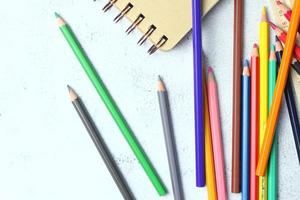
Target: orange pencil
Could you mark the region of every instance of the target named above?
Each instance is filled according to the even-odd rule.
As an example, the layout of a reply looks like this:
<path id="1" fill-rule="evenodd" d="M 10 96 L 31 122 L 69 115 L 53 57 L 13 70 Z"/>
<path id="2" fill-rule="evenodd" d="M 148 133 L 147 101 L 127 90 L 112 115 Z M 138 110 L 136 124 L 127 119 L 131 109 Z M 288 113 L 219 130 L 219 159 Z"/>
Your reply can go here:
<path id="1" fill-rule="evenodd" d="M 256 174 L 260 176 L 264 176 L 267 167 L 274 136 L 279 114 L 280 107 L 288 75 L 294 48 L 298 28 L 300 19 L 300 0 L 295 0 L 291 20 L 289 27 L 286 43 L 281 64 L 279 70 L 277 81 L 274 94 L 273 101 L 267 122 L 266 127 L 265 135 L 261 150 L 259 155 L 258 166 L 257 164 Z"/>

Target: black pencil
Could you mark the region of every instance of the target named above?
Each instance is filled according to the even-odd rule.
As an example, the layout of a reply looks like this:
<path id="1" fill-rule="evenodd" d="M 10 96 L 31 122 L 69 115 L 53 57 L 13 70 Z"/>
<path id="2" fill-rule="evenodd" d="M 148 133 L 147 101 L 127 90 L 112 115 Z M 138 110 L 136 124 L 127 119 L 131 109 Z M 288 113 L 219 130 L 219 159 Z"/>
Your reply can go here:
<path id="1" fill-rule="evenodd" d="M 125 200 L 133 200 L 134 198 L 130 190 L 114 161 L 108 149 L 100 135 L 100 134 L 89 114 L 83 103 L 82 103 L 80 99 L 73 89 L 69 86 L 68 87 L 70 99 L 73 105 L 81 119 L 89 134 L 95 145 L 105 164 L 116 184 Z"/>
<path id="2" fill-rule="evenodd" d="M 289 75 L 287 79 L 285 90 L 285 97 L 288 109 L 290 120 L 294 137 L 295 144 L 297 152 L 299 163 L 300 161 L 300 127 L 297 110 L 294 96 L 293 91 L 293 86 Z M 282 58 L 283 52 L 283 48 L 281 43 L 276 36 L 276 55 L 278 64 L 277 64 L 279 67 Z"/>

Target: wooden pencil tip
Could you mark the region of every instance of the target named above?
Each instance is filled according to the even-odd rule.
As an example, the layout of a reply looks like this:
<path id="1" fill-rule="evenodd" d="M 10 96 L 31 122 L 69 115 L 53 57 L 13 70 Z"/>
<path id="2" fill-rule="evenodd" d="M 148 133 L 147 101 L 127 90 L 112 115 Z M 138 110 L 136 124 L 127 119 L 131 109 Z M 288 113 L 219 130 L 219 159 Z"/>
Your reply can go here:
<path id="1" fill-rule="evenodd" d="M 282 5 L 282 2 L 278 0 L 276 2 L 277 5 Z"/>
<path id="2" fill-rule="evenodd" d="M 272 45 L 270 52 L 269 60 L 276 60 L 275 47 L 275 45 Z"/>
<path id="3" fill-rule="evenodd" d="M 73 91 L 73 87 L 72 89 L 68 84 L 67 86 L 69 93 L 69 97 L 71 101 L 73 101 L 77 99 L 78 97 L 78 96 L 74 90 Z"/>
<path id="4" fill-rule="evenodd" d="M 258 48 L 258 44 L 256 43 L 254 43 L 253 46 L 253 48 Z"/>
<path id="5" fill-rule="evenodd" d="M 163 81 L 162 80 L 161 76 L 159 74 L 158 78 L 157 89 L 159 91 L 165 91 L 166 89 Z"/>
<path id="6" fill-rule="evenodd" d="M 250 76 L 250 70 L 249 66 L 244 66 L 243 69 L 242 75 L 245 76 Z"/>
<path id="7" fill-rule="evenodd" d="M 209 66 L 208 69 L 208 73 L 213 73 L 213 71 L 212 67 Z"/>

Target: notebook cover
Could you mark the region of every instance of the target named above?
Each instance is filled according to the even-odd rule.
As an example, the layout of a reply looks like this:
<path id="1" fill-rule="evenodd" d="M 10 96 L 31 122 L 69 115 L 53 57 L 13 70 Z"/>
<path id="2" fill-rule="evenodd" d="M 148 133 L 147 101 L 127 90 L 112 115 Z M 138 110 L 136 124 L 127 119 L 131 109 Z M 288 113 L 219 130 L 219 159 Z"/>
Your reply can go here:
<path id="1" fill-rule="evenodd" d="M 289 23 L 284 16 L 277 8 L 276 4 L 276 0 L 270 0 L 274 17 L 276 24 L 277 25 L 286 31 L 288 30 L 288 25 Z M 294 93 L 296 97 L 297 107 L 298 111 L 300 111 L 300 77 L 294 69 L 293 70 L 292 68 L 290 73 L 293 83 L 294 89 Z M 289 7 L 291 8 L 294 1 L 295 0 L 282 0 L 282 4 L 283 3 Z M 300 37 L 298 37 L 297 41 L 299 45 L 300 43 Z"/>
<path id="2" fill-rule="evenodd" d="M 164 51 L 167 51 L 171 49 L 191 30 L 192 26 L 192 14 L 191 16 L 192 9 L 191 4 L 193 0 L 119 0 L 114 4 L 121 12 L 130 2 L 134 7 L 125 15 L 132 23 L 141 13 L 145 16 L 144 20 L 141 22 L 137 28 L 143 33 L 146 33 L 150 26 L 153 25 L 157 28 L 153 33 L 149 38 L 149 39 L 153 44 L 157 44 L 160 39 L 164 35 L 169 39 L 160 49 Z M 220 0 L 203 0 L 203 15 L 204 15 Z"/>

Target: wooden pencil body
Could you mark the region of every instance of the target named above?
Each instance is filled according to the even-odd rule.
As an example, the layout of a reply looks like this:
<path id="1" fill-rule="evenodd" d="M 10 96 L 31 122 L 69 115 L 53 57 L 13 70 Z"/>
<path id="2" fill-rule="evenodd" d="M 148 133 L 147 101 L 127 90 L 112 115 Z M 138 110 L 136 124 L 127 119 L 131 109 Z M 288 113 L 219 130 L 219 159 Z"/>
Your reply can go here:
<path id="1" fill-rule="evenodd" d="M 232 174 L 231 191 L 235 193 L 240 193 L 240 167 L 241 169 L 240 162 L 240 139 L 241 131 L 240 120 L 241 102 L 240 98 L 241 84 L 241 80 L 240 75 L 241 77 L 242 59 L 242 41 L 243 19 L 243 8 L 244 4 L 243 0 L 234 0 L 234 38 L 233 51 L 234 49 L 233 56 L 234 54 L 233 63 L 233 101 L 232 134 Z"/>

